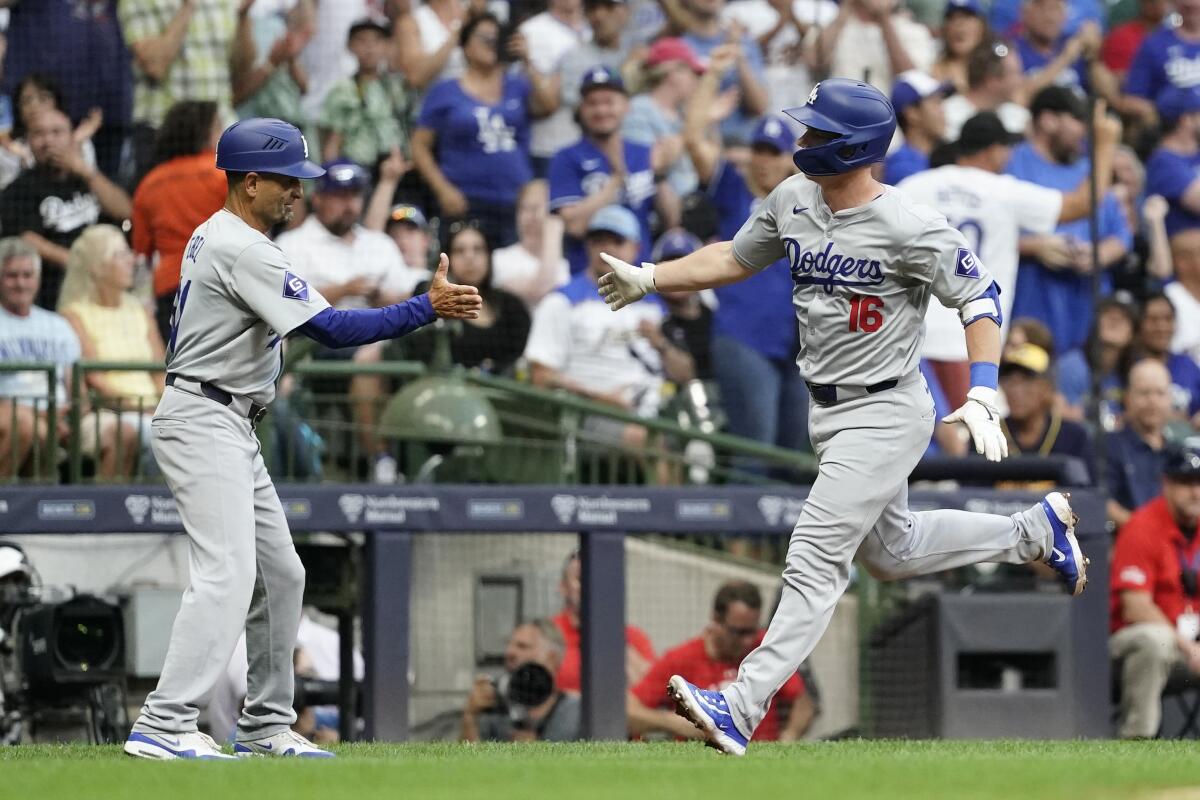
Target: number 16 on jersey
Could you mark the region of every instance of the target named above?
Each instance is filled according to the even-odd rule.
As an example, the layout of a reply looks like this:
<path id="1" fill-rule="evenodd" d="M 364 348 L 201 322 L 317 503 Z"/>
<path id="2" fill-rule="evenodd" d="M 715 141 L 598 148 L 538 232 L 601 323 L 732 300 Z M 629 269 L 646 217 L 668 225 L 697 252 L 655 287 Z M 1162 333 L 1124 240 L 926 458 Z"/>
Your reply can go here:
<path id="1" fill-rule="evenodd" d="M 880 310 L 884 304 L 883 298 L 871 295 L 856 295 L 850 295 L 849 331 L 871 333 L 878 331 L 884 322 L 883 315 Z"/>

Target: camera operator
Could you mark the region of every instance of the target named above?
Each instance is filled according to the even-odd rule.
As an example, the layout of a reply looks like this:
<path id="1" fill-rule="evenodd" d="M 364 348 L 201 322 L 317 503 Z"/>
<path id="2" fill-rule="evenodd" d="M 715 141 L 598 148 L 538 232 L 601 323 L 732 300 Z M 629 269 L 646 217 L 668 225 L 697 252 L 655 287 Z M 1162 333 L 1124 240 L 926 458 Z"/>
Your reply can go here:
<path id="1" fill-rule="evenodd" d="M 562 660 L 565 647 L 563 638 L 556 625 L 547 618 L 517 625 L 510 636 L 504 655 L 505 673 L 497 681 L 485 675 L 477 677 L 463 712 L 461 741 L 575 741 L 581 736 L 581 702 L 577 695 L 561 692 L 552 679 Z"/>

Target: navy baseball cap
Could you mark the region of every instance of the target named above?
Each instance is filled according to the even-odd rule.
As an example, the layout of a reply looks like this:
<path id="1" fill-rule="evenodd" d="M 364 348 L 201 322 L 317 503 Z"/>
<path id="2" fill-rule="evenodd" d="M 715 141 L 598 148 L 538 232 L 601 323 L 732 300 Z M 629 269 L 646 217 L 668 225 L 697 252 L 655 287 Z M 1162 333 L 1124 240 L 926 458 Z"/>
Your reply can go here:
<path id="1" fill-rule="evenodd" d="M 781 153 L 789 153 L 795 149 L 797 137 L 790 124 L 780 116 L 769 115 L 762 118 L 753 131 L 750 142 L 751 146 L 763 145 L 771 147 Z"/>
<path id="2" fill-rule="evenodd" d="M 324 174 L 323 168 L 308 160 L 309 152 L 307 141 L 297 127 L 282 120 L 271 118 L 252 118 L 239 121 L 226 128 L 218 140 L 216 151 L 216 169 L 238 173 L 268 173 L 303 179 L 314 179 Z"/>
<path id="3" fill-rule="evenodd" d="M 370 187 L 371 182 L 369 173 L 357 163 L 346 159 L 337 159 L 321 165 L 325 172 L 316 182 L 316 192 L 323 192 L 345 190 L 362 191 Z"/>
<path id="4" fill-rule="evenodd" d="M 580 97 L 586 96 L 589 91 L 597 89 L 610 89 L 627 94 L 624 84 L 618 72 L 604 65 L 597 65 L 585 73 L 580 86 Z"/>
<path id="5" fill-rule="evenodd" d="M 614 234 L 628 241 L 641 242 L 641 227 L 636 216 L 628 209 L 623 206 L 615 205 L 610 205 L 602 208 L 593 215 L 587 226 L 587 233 L 605 232 Z"/>
<path id="6" fill-rule="evenodd" d="M 967 13 L 982 18 L 986 18 L 982 5 L 978 0 L 948 0 L 944 12 L 944 17 L 948 17 L 953 13 Z"/>
<path id="7" fill-rule="evenodd" d="M 420 208 L 414 205 L 408 204 L 399 204 L 392 208 L 388 218 L 388 225 L 393 224 L 402 223 L 409 224 L 422 229 L 427 227 L 428 223 L 424 214 Z"/>
<path id="8" fill-rule="evenodd" d="M 652 251 L 651 260 L 655 262 L 680 258 L 698 250 L 703 246 L 699 238 L 686 229 L 680 228 L 673 228 L 663 233 L 655 243 Z"/>
<path id="9" fill-rule="evenodd" d="M 955 89 L 953 85 L 947 82 L 941 82 L 926 73 L 914 69 L 903 72 L 894 80 L 890 101 L 897 115 L 905 108 L 922 101 L 931 96 L 938 95 L 945 97 L 954 93 Z"/>
<path id="10" fill-rule="evenodd" d="M 1174 86 L 1168 86 L 1156 97 L 1156 105 L 1159 115 L 1164 122 L 1173 122 L 1185 114 L 1200 111 L 1200 87 L 1194 87 L 1182 88 Z"/>
<path id="11" fill-rule="evenodd" d="M 1165 454 L 1162 475 L 1179 480 L 1195 481 L 1200 479 L 1200 437 L 1189 437 L 1181 442 L 1170 444 L 1165 449 Z"/>

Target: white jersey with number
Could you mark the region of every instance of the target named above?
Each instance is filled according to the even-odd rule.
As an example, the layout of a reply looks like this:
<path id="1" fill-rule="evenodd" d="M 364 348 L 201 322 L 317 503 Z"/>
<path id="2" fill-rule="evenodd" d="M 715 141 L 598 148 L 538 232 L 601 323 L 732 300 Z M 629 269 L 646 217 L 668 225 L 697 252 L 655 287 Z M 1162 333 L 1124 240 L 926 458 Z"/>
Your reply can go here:
<path id="1" fill-rule="evenodd" d="M 867 205 L 832 213 L 824 203 L 819 186 L 799 174 L 777 185 L 736 235 L 732 245 L 734 257 L 748 269 L 760 270 L 786 257 L 794 284 L 793 303 L 798 318 L 800 347 L 797 360 L 802 376 L 811 383 L 867 386 L 909 375 L 918 368 L 924 318 L 931 295 L 954 308 L 964 307 L 987 291 L 993 279 L 976 257 L 965 238 L 941 214 L 889 186 Z"/>
<path id="2" fill-rule="evenodd" d="M 208 382 L 232 394 L 263 404 L 271 403 L 281 366 L 280 339 L 330 305 L 325 298 L 294 271 L 278 246 L 234 214 L 221 209 L 195 230 L 185 249 L 167 353 L 167 371 L 195 380 Z"/>
<path id="3" fill-rule="evenodd" d="M 1051 234 L 1056 227 L 1062 206 L 1063 193 L 1025 181 L 973 167 L 947 165 L 915 174 L 900 182 L 897 188 L 918 202 L 932 207 L 945 216 L 951 225 L 962 233 L 988 269 L 1001 291 L 1000 297 L 1006 333 L 1015 293 L 1018 267 L 1018 240 L 1022 230 L 1039 234 Z M 935 360 L 964 361 L 968 358 L 963 330 L 957 313 L 934 301 L 926 314 L 926 334 L 921 356 Z"/>

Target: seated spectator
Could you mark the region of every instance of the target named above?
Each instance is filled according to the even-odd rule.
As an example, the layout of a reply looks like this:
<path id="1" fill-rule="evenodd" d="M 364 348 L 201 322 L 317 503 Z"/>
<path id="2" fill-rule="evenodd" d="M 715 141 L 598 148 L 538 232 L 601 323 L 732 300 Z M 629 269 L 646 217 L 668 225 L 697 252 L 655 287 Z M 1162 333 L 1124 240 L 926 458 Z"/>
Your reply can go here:
<path id="1" fill-rule="evenodd" d="M 1164 197 L 1168 203 L 1168 212 L 1165 221 L 1167 235 L 1172 236 L 1184 230 L 1200 229 L 1200 87 L 1178 88 L 1171 86 L 1156 99 L 1162 134 L 1157 147 L 1146 161 L 1146 192 Z"/>
<path id="2" fill-rule="evenodd" d="M 1082 219 L 1060 224 L 1052 236 L 1025 236 L 1020 241 L 1021 260 L 1013 303 L 1013 315 L 1034 317 L 1051 328 L 1059 354 L 1083 345 L 1093 313 L 1092 260 L 1088 219 Z M 1091 165 L 1083 150 L 1086 114 L 1084 104 L 1072 90 L 1052 85 L 1038 92 L 1031 105 L 1032 127 L 1028 141 L 1015 147 L 1007 169 L 1008 174 L 1033 183 L 1063 191 L 1074 189 L 1088 175 Z M 1099 265 L 1104 271 L 1123 258 L 1130 248 L 1132 236 L 1116 199 L 1109 192 L 1103 197 L 1099 211 Z M 1101 282 L 1107 292 L 1107 272 L 1101 272 Z"/>
<path id="3" fill-rule="evenodd" d="M 493 285 L 492 274 L 492 254 L 482 230 L 467 223 L 456 223 L 447 240 L 450 280 L 456 284 L 476 286 L 482 298 L 482 306 L 476 318 L 463 320 L 461 331 L 451 336 L 450 351 L 452 363 L 469 368 L 477 368 L 492 374 L 509 374 L 517 360 L 524 352 L 530 329 L 530 317 L 525 305 L 518 297 Z M 437 332 L 431 329 L 424 332 L 418 332 L 399 342 L 407 358 L 428 362 L 433 361 Z M 425 292 L 427 285 L 417 286 L 417 293 Z"/>
<path id="4" fill-rule="evenodd" d="M 117 222 L 130 217 L 131 205 L 128 195 L 95 167 L 86 163 L 72 137 L 70 122 L 60 110 L 44 110 L 30 122 L 29 141 L 35 165 L 20 175 L 0 197 L 0 227 L 6 235 L 18 235 L 36 249 L 45 268 L 37 299 L 40 307 L 50 309 L 56 306 L 70 245 L 84 228 L 99 221 L 101 215 Z"/>
<path id="5" fill-rule="evenodd" d="M 66 101 L 58 84 L 50 78 L 39 73 L 30 73 L 17 84 L 12 96 L 12 126 L 8 131 L 0 134 L 0 190 L 9 186 L 21 172 L 32 167 L 34 160 L 27 141 L 28 126 L 36 115 L 46 110 L 58 110 L 66 113 Z M 99 109 L 94 109 L 72 131 L 72 140 L 79 149 L 81 157 L 89 167 L 97 167 L 96 152 L 91 138 L 102 124 L 102 117 Z"/>
<path id="6" fill-rule="evenodd" d="M 700 635 L 664 653 L 650 668 L 640 682 L 631 685 L 627 695 L 627 717 L 631 734 L 637 736 L 655 732 L 662 732 L 680 738 L 702 738 L 695 726 L 671 710 L 672 704 L 665 690 L 672 675 L 678 674 L 702 689 L 720 691 L 735 680 L 741 662 L 762 640 L 762 596 L 755 584 L 743 581 L 734 581 L 722 585 L 714 597 L 712 617 Z M 806 697 L 804 686 L 798 674 L 793 674 L 775 695 L 766 716 L 754 733 L 754 741 L 796 741 L 804 735 L 813 719 L 813 704 Z"/>
<path id="7" fill-rule="evenodd" d="M 684 39 L 669 37 L 658 40 L 652 44 L 644 59 L 645 77 L 645 92 L 633 97 L 620 134 L 627 140 L 657 149 L 657 172 L 663 176 L 677 196 L 682 197 L 697 189 L 696 172 L 685 149 L 682 133 L 684 103 L 695 93 L 698 74 L 703 74 L 705 67 Z"/>
<path id="8" fill-rule="evenodd" d="M 983 8 L 979 0 L 949 0 L 945 8 L 941 31 L 942 51 L 929 73 L 940 82 L 949 83 L 960 93 L 968 90 L 967 67 L 970 53 L 991 36 Z"/>
<path id="9" fill-rule="evenodd" d="M 962 124 L 981 111 L 994 111 L 1010 133 L 1023 136 L 1029 123 L 1029 112 L 1023 104 L 1023 81 L 1020 57 L 1012 47 L 1002 40 L 986 39 L 967 56 L 967 89 L 945 100 L 943 108 L 946 123 L 945 136 L 948 141 L 959 138 Z"/>
<path id="10" fill-rule="evenodd" d="M 809 30 L 809 44 L 815 46 L 815 61 L 819 69 L 833 76 L 866 76 L 867 80 L 886 94 L 890 92 L 895 76 L 912 69 L 928 72 L 935 61 L 936 49 L 929 29 L 911 19 L 895 0 L 849 0 L 840 4 L 838 17 L 829 25 L 819 30 Z"/>
<path id="11" fill-rule="evenodd" d="M 702 62 L 710 59 L 714 50 L 726 44 L 735 52 L 732 67 L 720 74 L 722 91 L 736 90 L 737 108 L 722 124 L 722 137 L 728 141 L 743 142 L 748 140 L 757 118 L 769 110 L 762 53 L 758 43 L 735 22 L 725 17 L 726 0 L 683 0 L 674 6 L 683 11 L 682 24 L 675 26 L 682 30 L 681 38 L 688 44 Z"/>
<path id="12" fill-rule="evenodd" d="M 1160 494 L 1160 478 L 1165 457 L 1166 427 L 1171 411 L 1170 374 L 1160 362 L 1144 358 L 1130 369 L 1124 396 L 1124 428 L 1107 434 L 1105 439 L 1107 506 L 1107 517 L 1117 529 L 1128 521 L 1133 512 Z"/>
<path id="13" fill-rule="evenodd" d="M 570 267 L 563 254 L 563 223 L 561 217 L 549 213 L 549 195 L 547 182 L 539 179 L 528 182 L 518 194 L 516 218 L 518 241 L 510 246 L 495 250 L 492 255 L 493 286 L 517 295 L 532 311 L 546 294 L 566 284 L 570 278 Z"/>
<path id="14" fill-rule="evenodd" d="M 908 176 L 930 168 L 929 156 L 933 149 L 944 142 L 945 121 L 942 100 L 954 92 L 953 85 L 939 82 L 928 74 L 913 70 L 900 74 L 893 85 L 891 97 L 903 143 L 888 155 L 885 162 L 883 183 L 895 185 Z"/>
<path id="15" fill-rule="evenodd" d="M 1175 337 L 1171 345 L 1172 351 L 1188 354 L 1200 364 L 1200 229 L 1177 233 L 1170 241 L 1171 259 L 1174 266 L 1174 280 L 1162 288 L 1177 310 L 1177 321 Z"/>
<path id="16" fill-rule="evenodd" d="M 1191 420 L 1200 428 L 1200 366 L 1188 355 L 1171 351 L 1171 343 L 1175 335 L 1176 317 L 1174 306 L 1165 294 L 1157 293 L 1145 299 L 1139 323 L 1135 350 L 1139 356 L 1157 361 L 1166 367 L 1171 377 L 1171 398 L 1173 417 L 1177 419 Z"/>
<path id="17" fill-rule="evenodd" d="M 1137 17 L 1112 27 L 1106 34 L 1100 52 L 1100 59 L 1107 69 L 1120 81 L 1124 81 L 1136 55 L 1147 36 L 1161 27 L 1172 5 L 1169 0 L 1137 0 Z"/>
<path id="18" fill-rule="evenodd" d="M 47 362 L 58 366 L 54 388 L 49 387 L 45 372 L 18 372 L 0 373 L 0 407 L 0 476 L 27 475 L 35 447 L 41 454 L 39 465 L 43 474 L 32 476 L 45 479 L 54 467 L 56 449 L 67 446 L 71 431 L 66 421 L 72 403 L 66 386 L 74 364 L 81 356 L 80 342 L 68 321 L 58 314 L 35 306 L 41 266 L 36 249 L 18 237 L 0 238 L 0 363 Z M 137 431 L 123 423 L 112 412 L 90 412 L 85 398 L 81 398 L 81 449 L 94 459 L 98 478 L 129 477 L 137 457 Z M 51 390 L 56 394 L 57 431 L 48 430 L 48 404 Z"/>
<path id="19" fill-rule="evenodd" d="M 629 315 L 611 313 L 598 294 L 597 280 L 611 269 L 600 256 L 602 252 L 627 261 L 637 258 L 640 246 L 641 227 L 631 211 L 621 206 L 609 206 L 596 213 L 588 224 L 587 240 L 588 266 L 567 285 L 545 297 L 535 312 L 525 355 L 529 361 L 532 384 L 551 389 L 563 390 L 646 417 L 656 416 L 660 404 L 664 365 L 656 349 L 639 333 L 643 319 L 659 326 L 663 316 L 661 303 L 651 303 Z M 644 447 L 649 437 L 644 427 L 591 416 L 584 422 L 584 430 L 595 438 L 619 443 L 632 448 Z"/>
<path id="20" fill-rule="evenodd" d="M 134 101 L 133 106 L 133 155 L 138 178 L 147 172 L 155 147 L 156 133 L 171 105 L 180 100 L 207 100 L 216 102 L 223 118 L 231 113 L 233 85 L 242 85 L 254 59 L 253 48 L 238 47 L 238 42 L 252 41 L 252 29 L 248 2 L 241 2 L 236 5 L 226 0 L 185 0 L 167 5 L 158 0 L 122 0 L 118 4 L 121 30 L 133 58 Z"/>
<path id="21" fill-rule="evenodd" d="M 1115 79 L 1096 58 L 1102 42 L 1100 23 L 1086 20 L 1072 35 L 1065 34 L 1068 5 L 1066 0 L 1025 0 L 1022 9 L 1023 26 L 1014 39 L 1026 75 L 1025 88 L 1027 95 L 1032 96 L 1045 87 L 1052 85 L 1062 86 L 1085 93 L 1090 85 L 1094 85 L 1098 94 L 1111 102 L 1117 98 L 1119 90 Z"/>
<path id="22" fill-rule="evenodd" d="M 394 99 L 382 78 L 381 71 L 387 60 L 391 31 L 387 22 L 368 18 L 354 23 L 349 30 L 347 46 L 358 64 L 354 76 L 333 85 L 326 96 L 318 125 L 321 133 L 323 158 L 328 161 L 343 159 L 355 162 L 371 169 L 392 151 L 403 144 Z"/>
<path id="23" fill-rule="evenodd" d="M 70 250 L 67 272 L 59 301 L 59 313 L 68 321 L 78 337 L 83 359 L 112 362 L 163 362 L 164 344 L 149 313 L 130 291 L 134 282 L 134 255 L 120 229 L 110 225 L 96 225 L 88 228 L 77 238 Z M 165 387 L 165 374 L 122 370 L 109 372 L 89 371 L 86 375 L 87 384 L 98 404 L 116 411 L 123 422 L 141 431 L 141 445 L 148 454 L 150 445 L 150 420 Z"/>
<path id="24" fill-rule="evenodd" d="M 1093 473 L 1093 450 L 1087 430 L 1081 425 L 1065 419 L 1054 409 L 1055 398 L 1051 359 L 1047 352 L 1036 345 L 1029 344 L 1001 356 L 999 385 L 1008 406 L 1008 416 L 1001 422 L 1011 456 L 1031 455 L 1042 456 L 1055 455 L 1074 456 L 1082 462 L 1090 477 Z"/>
<path id="25" fill-rule="evenodd" d="M 1112 558 L 1109 651 L 1120 679 L 1120 709 L 1117 734 L 1122 738 L 1153 738 L 1160 726 L 1162 695 L 1167 688 L 1200 680 L 1200 647 L 1197 614 L 1200 604 L 1196 566 L 1200 559 L 1200 448 L 1193 444 L 1172 450 L 1163 466 L 1162 495 L 1139 508 L 1118 532 Z"/>
<path id="26" fill-rule="evenodd" d="M 224 173 L 215 167 L 215 147 L 223 128 L 213 101 L 183 101 L 171 107 L 159 132 L 153 167 L 135 189 L 132 206 L 132 243 L 134 251 L 152 267 L 157 331 L 164 341 L 168 338 L 175 296 L 179 286 L 183 252 L 195 229 L 224 205 L 227 189 Z"/>
<path id="27" fill-rule="evenodd" d="M 1058 387 L 1065 401 L 1064 417 L 1080 423 L 1085 419 L 1092 400 L 1093 375 L 1099 374 L 1096 379 L 1102 393 L 1100 408 L 1102 428 L 1106 431 L 1118 429 L 1121 416 L 1121 398 L 1124 379 L 1133 361 L 1133 344 L 1137 321 L 1135 311 L 1130 305 L 1115 299 L 1106 299 L 1099 305 L 1084 346 L 1071 349 L 1060 357 L 1058 365 Z"/>
<path id="28" fill-rule="evenodd" d="M 1179 22 L 1163 26 L 1147 35 L 1135 55 L 1126 76 L 1121 112 L 1137 117 L 1146 124 L 1151 125 L 1157 121 L 1155 101 L 1168 86 L 1185 89 L 1195 84 L 1190 74 L 1192 65 L 1200 54 L 1200 3 L 1195 0 L 1178 0 L 1174 5 L 1174 15 Z"/>
<path id="29" fill-rule="evenodd" d="M 577 741 L 582 735 L 582 703 L 577 695 L 564 691 L 561 686 L 553 686 L 548 698 L 533 706 L 520 703 L 526 687 L 513 684 L 519 674 L 541 667 L 552 676 L 559 669 L 564 653 L 564 640 L 553 622 L 545 618 L 517 626 L 513 631 L 504 652 L 504 668 L 508 680 L 495 683 L 488 675 L 476 678 L 464 709 L 460 737 L 461 741 L 526 742 L 540 741 L 555 742 Z M 506 698 L 498 690 L 498 683 L 509 689 Z"/>
<path id="30" fill-rule="evenodd" d="M 585 75 L 597 66 L 603 66 L 618 74 L 630 55 L 631 37 L 627 31 L 630 15 L 629 3 L 625 0 L 583 0 L 584 13 L 592 32 L 591 40 L 580 43 L 564 55 L 559 66 L 559 91 L 561 108 L 572 110 L 571 129 L 574 135 L 568 140 L 567 145 L 579 138 L 579 129 L 573 113 L 581 102 L 580 89 Z"/>
<path id="31" fill-rule="evenodd" d="M 477 220 L 489 240 L 502 248 L 516 240 L 514 221 L 517 189 L 532 178 L 529 156 L 530 126 L 533 118 L 544 115 L 558 103 L 553 82 L 530 67 L 528 44 L 518 33 L 507 43 L 500 42 L 500 24 L 493 15 L 485 14 L 466 21 L 459 35 L 467 63 L 462 77 L 437 83 L 426 96 L 411 143 L 415 165 L 436 196 L 444 226 L 451 220 L 469 218 Z M 501 56 L 502 47 L 525 64 L 521 72 L 510 72 Z"/>
<path id="32" fill-rule="evenodd" d="M 658 197 L 651 147 L 626 140 L 620 133 L 630 105 L 624 85 L 617 73 L 608 68 L 594 68 L 584 76 L 580 89 L 581 102 L 577 114 L 583 133 L 583 139 L 557 152 L 549 166 L 550 209 L 562 217 L 568 237 L 567 255 L 573 274 L 578 274 L 589 262 L 583 241 L 592 215 L 606 206 L 618 204 L 630 210 L 638 222 L 640 250 L 635 255 L 635 263 L 647 259 L 651 242 L 650 216 Z"/>
<path id="33" fill-rule="evenodd" d="M 400 204 L 392 207 L 386 222 L 385 231 L 399 249 L 406 265 L 413 271 L 426 271 L 421 280 L 431 277 L 428 269 L 433 251 L 433 237 L 427 220 L 421 209 L 411 204 Z"/>
<path id="34" fill-rule="evenodd" d="M 581 629 L 580 624 L 582 581 L 580 554 L 577 550 L 571 553 L 564 562 L 559 585 L 559 592 L 563 601 L 562 610 L 551 619 L 562 635 L 564 642 L 564 655 L 555 677 L 556 684 L 561 691 L 578 693 L 581 689 Z M 646 670 L 655 658 L 654 648 L 647 634 L 635 625 L 627 624 L 625 628 L 626 644 L 626 685 L 633 685 L 640 681 Z"/>
<path id="35" fill-rule="evenodd" d="M 521 22 L 517 29 L 520 35 L 533 46 L 530 53 L 530 67 L 546 78 L 553 86 L 554 102 L 545 108 L 547 115 L 532 123 L 530 143 L 531 162 L 535 176 L 544 179 L 550 158 L 560 149 L 570 144 L 578 138 L 578 132 L 572 118 L 576 107 L 562 105 L 560 87 L 560 65 L 568 53 L 584 44 L 592 35 L 584 14 L 582 0 L 548 0 L 545 10 Z"/>

